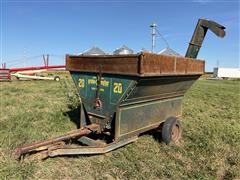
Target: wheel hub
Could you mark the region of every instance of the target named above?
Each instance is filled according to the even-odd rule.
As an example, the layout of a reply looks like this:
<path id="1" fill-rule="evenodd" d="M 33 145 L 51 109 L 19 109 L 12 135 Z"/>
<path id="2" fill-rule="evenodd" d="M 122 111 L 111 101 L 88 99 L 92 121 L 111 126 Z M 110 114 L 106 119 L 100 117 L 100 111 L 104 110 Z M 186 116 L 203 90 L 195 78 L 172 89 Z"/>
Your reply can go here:
<path id="1" fill-rule="evenodd" d="M 175 142 L 179 139 L 180 135 L 180 128 L 177 124 L 173 126 L 171 134 L 171 138 L 173 142 Z"/>

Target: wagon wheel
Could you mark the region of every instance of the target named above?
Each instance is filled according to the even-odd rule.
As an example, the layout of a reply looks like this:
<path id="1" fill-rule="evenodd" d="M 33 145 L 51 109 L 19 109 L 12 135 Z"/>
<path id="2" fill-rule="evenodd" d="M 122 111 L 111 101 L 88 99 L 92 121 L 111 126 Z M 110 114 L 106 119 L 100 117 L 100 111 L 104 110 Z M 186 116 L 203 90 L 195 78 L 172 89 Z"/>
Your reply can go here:
<path id="1" fill-rule="evenodd" d="M 162 141 L 167 144 L 173 143 L 174 144 L 179 141 L 180 137 L 181 139 L 182 132 L 182 128 L 179 120 L 175 117 L 169 117 L 164 123 L 162 129 Z"/>
<path id="2" fill-rule="evenodd" d="M 54 79 L 56 81 L 60 81 L 60 77 L 59 76 L 55 76 Z"/>

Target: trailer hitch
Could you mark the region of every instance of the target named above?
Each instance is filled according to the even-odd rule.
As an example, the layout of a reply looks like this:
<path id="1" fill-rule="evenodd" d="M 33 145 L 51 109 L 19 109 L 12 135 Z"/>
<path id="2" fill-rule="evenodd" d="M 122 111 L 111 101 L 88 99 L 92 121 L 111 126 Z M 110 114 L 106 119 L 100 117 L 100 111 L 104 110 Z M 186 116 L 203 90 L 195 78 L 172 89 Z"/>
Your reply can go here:
<path id="1" fill-rule="evenodd" d="M 51 147 L 53 147 L 65 144 L 64 141 L 71 139 L 78 138 L 82 136 L 88 135 L 94 131 L 99 131 L 99 125 L 95 124 L 91 124 L 91 125 L 86 126 L 76 130 L 71 131 L 64 135 L 50 139 L 48 140 L 35 142 L 18 148 L 15 151 L 16 160 L 17 159 L 21 157 L 21 155 L 22 155 L 33 152 L 37 152 L 42 151 L 47 149 L 51 149 Z"/>
<path id="2" fill-rule="evenodd" d="M 54 138 L 49 140 L 37 142 L 15 149 L 15 153 L 16 159 L 20 159 L 22 157 L 21 159 L 34 160 L 40 160 L 45 159 L 49 157 L 53 157 L 57 156 L 66 155 L 101 154 L 107 153 L 120 147 L 124 146 L 137 140 L 139 138 L 136 136 L 130 137 L 120 141 L 116 141 L 108 142 L 96 140 L 90 138 L 86 136 L 93 131 L 99 131 L 99 125 L 95 124 L 91 124 L 80 129 L 76 130 L 70 132 L 65 135 Z M 75 144 L 66 144 L 64 141 L 74 138 L 83 145 Z M 29 154 L 29 156 L 25 157 L 26 154 Z"/>

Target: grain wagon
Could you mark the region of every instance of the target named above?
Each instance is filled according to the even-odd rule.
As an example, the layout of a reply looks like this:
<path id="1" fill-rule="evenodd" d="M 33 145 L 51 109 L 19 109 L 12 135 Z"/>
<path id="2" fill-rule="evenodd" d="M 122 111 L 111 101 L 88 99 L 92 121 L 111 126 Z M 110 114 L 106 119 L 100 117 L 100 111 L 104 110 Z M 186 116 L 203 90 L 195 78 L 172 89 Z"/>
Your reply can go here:
<path id="1" fill-rule="evenodd" d="M 80 97 L 80 113 L 79 128 L 64 135 L 49 140 L 37 142 L 17 148 L 16 153 L 17 157 L 30 153 L 32 154 L 37 152 L 41 158 L 52 157 L 60 155 L 93 154 L 100 154 L 108 152 L 130 143 L 136 140 L 140 134 L 152 129 L 160 129 L 163 142 L 167 144 L 177 142 L 181 136 L 182 128 L 179 119 L 182 113 L 182 100 L 185 93 L 198 78 L 204 73 L 205 61 L 196 59 L 201 46 L 208 29 L 214 32 L 217 36 L 224 37 L 225 34 L 224 27 L 212 21 L 200 19 L 196 27 L 187 51 L 185 57 L 161 55 L 152 53 L 141 52 L 137 54 L 123 55 L 66 55 L 66 68 L 70 73 L 75 84 Z M 74 143 L 69 143 L 70 138 Z"/>

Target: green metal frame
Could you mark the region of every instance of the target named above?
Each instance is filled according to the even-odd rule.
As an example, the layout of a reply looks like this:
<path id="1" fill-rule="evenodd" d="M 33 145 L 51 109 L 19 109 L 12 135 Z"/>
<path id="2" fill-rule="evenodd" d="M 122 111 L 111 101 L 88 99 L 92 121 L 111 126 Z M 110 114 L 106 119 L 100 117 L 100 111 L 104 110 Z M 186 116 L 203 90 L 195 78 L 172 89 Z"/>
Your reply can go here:
<path id="1" fill-rule="evenodd" d="M 111 132 L 114 137 L 115 141 L 119 141 L 129 137 L 136 136 L 146 131 L 157 127 L 169 117 L 173 116 L 177 117 L 181 116 L 181 104 L 184 94 L 196 80 L 201 75 L 183 76 L 145 77 L 140 77 L 123 75 L 109 74 L 102 74 L 100 87 L 98 87 L 97 81 L 99 77 L 99 73 L 77 72 L 71 72 L 72 77 L 80 95 L 81 99 L 81 112 L 80 127 L 93 123 L 102 124 L 101 127 L 102 130 L 107 127 Z M 102 106 L 99 110 L 95 108 L 95 103 L 97 88 L 99 88 L 99 98 L 102 102 Z M 120 90 L 114 85 L 118 85 L 121 84 Z"/>

